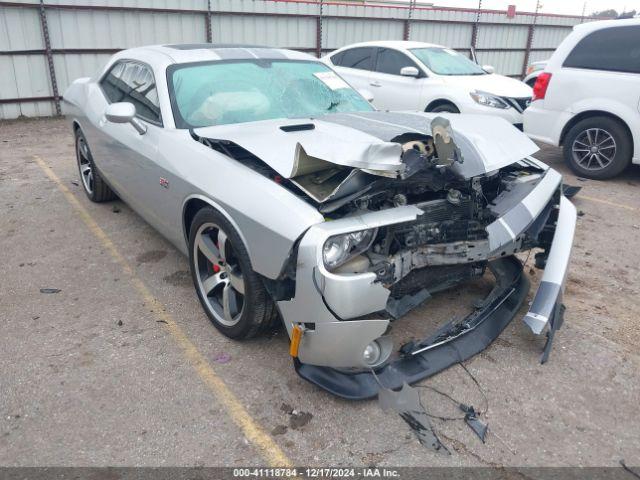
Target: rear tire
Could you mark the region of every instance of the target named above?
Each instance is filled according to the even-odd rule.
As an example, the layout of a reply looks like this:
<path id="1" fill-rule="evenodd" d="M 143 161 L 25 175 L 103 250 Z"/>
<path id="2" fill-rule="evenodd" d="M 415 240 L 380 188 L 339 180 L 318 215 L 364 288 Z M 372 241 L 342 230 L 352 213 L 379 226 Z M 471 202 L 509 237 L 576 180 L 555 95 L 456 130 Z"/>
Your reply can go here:
<path id="1" fill-rule="evenodd" d="M 437 105 L 429 110 L 427 111 L 429 112 L 440 113 L 438 112 L 453 113 L 460 113 L 459 109 L 454 105 L 454 104 L 446 102 L 448 103 L 442 103 Z"/>
<path id="2" fill-rule="evenodd" d="M 109 201 L 117 198 L 116 194 L 112 191 L 103 179 L 98 171 L 91 154 L 87 141 L 79 127 L 75 132 L 76 156 L 80 179 L 82 185 L 86 195 L 92 201 L 98 203 Z"/>
<path id="3" fill-rule="evenodd" d="M 575 174 L 586 178 L 602 180 L 614 177 L 624 171 L 631 161 L 632 153 L 632 141 L 626 129 L 622 123 L 612 118 L 604 116 L 593 116 L 580 121 L 571 128 L 564 138 L 563 147 L 565 161 Z"/>
<path id="4" fill-rule="evenodd" d="M 189 241 L 189 254 L 191 274 L 198 297 L 205 312 L 215 327 L 224 335 L 233 339 L 247 339 L 268 331 L 276 324 L 278 317 L 275 305 L 265 288 L 259 276 L 253 271 L 247 251 L 237 231 L 224 216 L 212 208 L 206 207 L 197 212 L 190 226 Z"/>

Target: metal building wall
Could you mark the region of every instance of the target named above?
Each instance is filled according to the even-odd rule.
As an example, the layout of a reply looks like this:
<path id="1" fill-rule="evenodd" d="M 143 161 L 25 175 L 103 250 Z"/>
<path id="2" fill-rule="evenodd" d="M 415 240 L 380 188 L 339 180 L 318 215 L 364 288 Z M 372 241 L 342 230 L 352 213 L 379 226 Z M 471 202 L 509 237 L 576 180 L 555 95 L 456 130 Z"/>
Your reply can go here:
<path id="1" fill-rule="evenodd" d="M 301 50 L 320 55 L 347 44 L 366 40 L 407 39 L 443 44 L 469 54 L 474 46 L 479 63 L 493 65 L 497 72 L 513 76 L 521 76 L 528 62 L 547 58 L 575 24 L 583 20 L 577 17 L 523 14 L 508 19 L 506 12 L 449 8 L 419 8 L 304 0 L 42 0 L 0 1 L 0 120 L 22 116 L 44 116 L 56 114 L 59 101 L 54 90 L 56 84 L 58 97 L 75 78 L 92 75 L 102 67 L 112 53 L 124 48 L 153 43 L 188 43 L 199 42 L 265 44 Z M 48 27 L 49 42 L 45 42 L 43 19 Z"/>

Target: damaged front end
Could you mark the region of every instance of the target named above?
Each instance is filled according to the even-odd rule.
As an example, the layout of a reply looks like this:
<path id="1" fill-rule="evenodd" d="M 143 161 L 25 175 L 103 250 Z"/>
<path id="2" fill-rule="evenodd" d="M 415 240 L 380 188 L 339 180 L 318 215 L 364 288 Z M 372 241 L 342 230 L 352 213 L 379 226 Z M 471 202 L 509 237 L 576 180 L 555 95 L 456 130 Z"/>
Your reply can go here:
<path id="1" fill-rule="evenodd" d="M 335 115 L 307 124 L 292 124 L 279 127 L 285 133 L 298 132 L 294 142 L 289 142 L 292 161 L 287 163 L 284 156 L 254 155 L 260 139 L 241 146 L 234 140 L 216 140 L 193 134 L 200 141 L 251 166 L 318 208 L 327 221 L 313 226 L 300 238 L 289 266 L 283 270 L 279 286 L 269 285 L 290 335 L 297 338 L 293 352 L 296 371 L 307 380 L 347 399 L 374 397 L 382 386 L 395 389 L 428 377 L 487 348 L 515 316 L 527 296 L 529 284 L 516 253 L 540 247 L 535 263 L 545 269 L 540 287 L 524 320 L 536 335 L 549 330 L 543 360 L 547 358 L 553 337 L 562 320 L 562 293 L 575 228 L 576 210 L 562 194 L 561 175 L 529 156 L 536 148 L 521 134 L 496 123 L 508 146 L 487 145 L 483 128 L 494 128 L 491 124 L 479 127 L 465 119 L 431 118 L 423 114 L 384 114 L 375 111 L 368 115 Z M 492 292 L 464 319 L 448 323 L 423 340 L 394 346 L 388 331 L 394 323 L 435 293 L 483 275 L 488 268 L 496 279 Z M 331 146 L 322 145 L 323 137 L 338 136 Z M 335 126 L 347 131 L 336 135 Z M 350 137 L 351 145 L 341 142 Z"/>

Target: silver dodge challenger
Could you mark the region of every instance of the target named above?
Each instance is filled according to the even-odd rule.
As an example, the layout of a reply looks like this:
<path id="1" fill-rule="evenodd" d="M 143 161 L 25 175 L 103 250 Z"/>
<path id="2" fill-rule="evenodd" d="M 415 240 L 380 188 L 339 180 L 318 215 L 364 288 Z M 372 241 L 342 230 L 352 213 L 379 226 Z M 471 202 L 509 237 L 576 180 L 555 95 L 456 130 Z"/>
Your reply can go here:
<path id="1" fill-rule="evenodd" d="M 224 335 L 238 340 L 258 335 L 283 322 L 289 335 L 294 367 L 301 377 L 345 399 L 373 398 L 382 387 L 395 388 L 428 377 L 485 349 L 514 318 L 528 295 L 529 282 L 515 253 L 536 249 L 535 264 L 545 272 L 523 321 L 536 334 L 547 333 L 541 361 L 546 360 L 564 311 L 562 296 L 576 224 L 576 210 L 563 194 L 561 174 L 531 156 L 538 150 L 534 143 L 502 119 L 485 116 L 376 111 L 368 101 L 369 93 L 356 91 L 327 66 L 307 54 L 281 49 L 232 45 L 193 44 L 141 47 L 118 52 L 95 77 L 76 79 L 64 94 L 65 108 L 74 133 L 79 174 L 86 194 L 94 203 L 120 198 L 188 256 L 195 290 L 210 321 Z M 492 290 L 465 318 L 449 321 L 420 340 L 394 346 L 390 330 L 401 325 L 403 316 L 437 292 L 485 275 L 496 279 Z"/>

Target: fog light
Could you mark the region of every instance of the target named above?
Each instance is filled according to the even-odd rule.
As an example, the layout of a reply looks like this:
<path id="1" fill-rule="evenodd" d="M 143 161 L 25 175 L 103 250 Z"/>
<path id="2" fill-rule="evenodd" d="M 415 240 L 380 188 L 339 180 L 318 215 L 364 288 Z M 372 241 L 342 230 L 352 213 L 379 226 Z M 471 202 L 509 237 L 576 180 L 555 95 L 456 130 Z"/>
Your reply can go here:
<path id="1" fill-rule="evenodd" d="M 368 365 L 375 365 L 380 359 L 381 354 L 381 350 L 380 346 L 377 341 L 373 341 L 364 348 L 363 356 L 364 362 Z"/>

